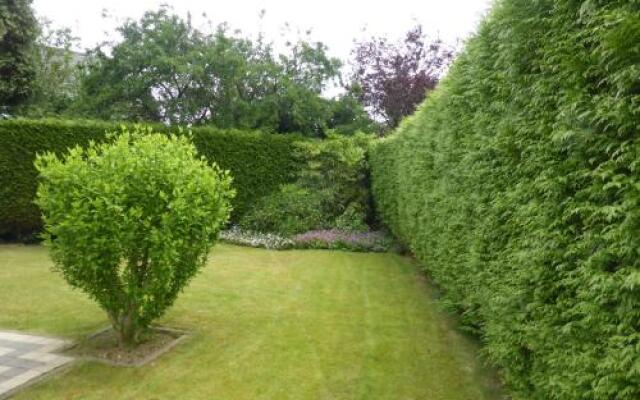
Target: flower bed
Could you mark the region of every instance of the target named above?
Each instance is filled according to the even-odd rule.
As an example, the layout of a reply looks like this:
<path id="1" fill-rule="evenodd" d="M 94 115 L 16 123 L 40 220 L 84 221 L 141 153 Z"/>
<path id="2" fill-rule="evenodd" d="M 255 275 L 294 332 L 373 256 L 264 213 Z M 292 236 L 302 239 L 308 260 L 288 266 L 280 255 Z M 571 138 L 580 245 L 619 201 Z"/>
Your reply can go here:
<path id="1" fill-rule="evenodd" d="M 290 239 L 285 238 L 275 234 L 267 233 L 262 233 L 250 231 L 245 231 L 234 225 L 230 230 L 222 231 L 220 234 L 220 239 L 228 243 L 244 246 L 271 249 L 276 250 L 289 249 L 294 247 L 294 242 Z"/>
<path id="2" fill-rule="evenodd" d="M 321 230 L 311 231 L 301 234 L 292 237 L 296 248 L 335 249 L 355 251 L 384 252 L 388 251 L 393 243 L 391 238 L 381 231 L 359 232 L 350 232 L 333 229 L 331 230 Z"/>
<path id="3" fill-rule="evenodd" d="M 245 231 L 235 226 L 228 230 L 221 232 L 220 239 L 226 242 L 239 245 L 277 250 L 291 249 L 295 248 L 302 249 L 331 249 L 370 252 L 385 252 L 390 250 L 393 244 L 391 237 L 381 231 L 363 232 L 351 232 L 334 229 L 330 230 L 316 230 L 286 238 L 275 234 Z"/>

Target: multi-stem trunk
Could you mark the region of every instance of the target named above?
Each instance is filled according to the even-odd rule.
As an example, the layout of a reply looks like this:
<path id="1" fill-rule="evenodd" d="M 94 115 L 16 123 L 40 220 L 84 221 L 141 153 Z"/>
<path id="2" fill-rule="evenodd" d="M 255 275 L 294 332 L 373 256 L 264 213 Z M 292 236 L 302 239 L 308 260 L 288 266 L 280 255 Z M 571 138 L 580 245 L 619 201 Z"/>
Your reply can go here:
<path id="1" fill-rule="evenodd" d="M 129 348 L 134 347 L 137 345 L 141 328 L 137 320 L 137 316 L 135 310 L 135 308 L 132 304 L 129 309 L 116 316 L 111 316 L 112 325 L 118 341 L 119 346 L 123 348 Z"/>
<path id="2" fill-rule="evenodd" d="M 132 294 L 141 291 L 144 287 L 147 276 L 149 265 L 149 248 L 145 247 L 140 258 L 136 257 L 131 258 L 128 263 L 129 268 L 132 272 L 129 277 L 128 285 L 131 291 L 124 310 L 120 310 L 114 315 L 110 315 L 111 321 L 119 343 L 120 347 L 130 348 L 136 346 L 140 338 L 140 333 L 145 327 L 140 325 L 140 319 L 138 313 L 138 304 L 136 300 L 136 296 Z"/>

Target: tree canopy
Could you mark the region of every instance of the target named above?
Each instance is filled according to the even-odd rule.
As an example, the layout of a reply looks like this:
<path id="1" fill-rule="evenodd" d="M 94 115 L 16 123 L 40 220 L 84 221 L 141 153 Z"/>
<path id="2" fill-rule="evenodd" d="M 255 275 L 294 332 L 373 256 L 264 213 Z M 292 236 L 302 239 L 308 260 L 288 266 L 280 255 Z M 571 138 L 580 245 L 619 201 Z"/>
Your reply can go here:
<path id="1" fill-rule="evenodd" d="M 38 25 L 31 7 L 31 0 L 0 0 L 0 78 L 0 107 L 7 108 L 16 106 L 27 100 L 31 94 L 35 73 L 34 46 L 38 33 Z"/>
<path id="2" fill-rule="evenodd" d="M 223 128 L 256 128 L 276 132 L 296 132 L 313 136 L 323 136 L 326 130 L 346 126 L 347 130 L 370 129 L 371 122 L 363 108 L 357 101 L 351 101 L 348 94 L 336 99 L 327 99 L 321 95 L 327 87 L 340 79 L 341 61 L 328 55 L 326 46 L 320 42 L 311 43 L 301 39 L 289 44 L 287 54 L 276 55 L 271 45 L 260 38 L 254 41 L 230 33 L 226 24 L 219 25 L 213 32 L 207 33 L 195 28 L 190 19 L 173 14 L 166 7 L 155 11 L 148 11 L 139 21 L 127 20 L 118 30 L 124 40 L 109 47 L 98 47 L 92 53 L 76 100 L 69 110 L 72 114 L 101 119 L 147 121 L 195 125 L 207 124 Z"/>
<path id="3" fill-rule="evenodd" d="M 308 136 L 325 137 L 332 132 L 343 134 L 382 132 L 397 125 L 403 117 L 412 113 L 416 107 L 436 85 L 453 57 L 453 53 L 442 41 L 428 41 L 419 25 L 409 30 L 403 41 L 395 43 L 384 37 L 375 37 L 355 44 L 350 74 L 342 61 L 330 55 L 327 46 L 306 36 L 289 37 L 285 47 L 276 47 L 261 34 L 253 39 L 222 24 L 199 28 L 193 25 L 190 15 L 182 17 L 167 6 L 148 11 L 139 19 L 127 19 L 116 29 L 121 39 L 103 43 L 84 54 L 74 52 L 78 42 L 69 29 L 53 29 L 45 19 L 38 23 L 33 16 L 30 0 L 0 0 L 0 28 L 2 52 L 0 59 L 0 106 L 10 107 L 11 114 L 31 117 L 56 116 L 117 121 L 152 122 L 192 126 L 205 125 L 221 128 L 254 129 L 277 133 L 298 133 Z M 333 97 L 326 96 L 338 88 L 345 89 Z"/>
<path id="4" fill-rule="evenodd" d="M 443 73 L 453 59 L 453 51 L 440 40 L 429 41 L 424 34 L 422 26 L 418 25 L 408 31 L 403 41 L 396 43 L 391 42 L 385 37 L 374 37 L 356 44 L 353 54 L 352 90 L 358 93 L 360 101 L 368 108 L 374 117 L 384 121 L 388 128 L 393 128 L 399 125 L 402 118 L 413 113 L 418 105 L 424 100 L 428 92 L 434 89 Z"/>

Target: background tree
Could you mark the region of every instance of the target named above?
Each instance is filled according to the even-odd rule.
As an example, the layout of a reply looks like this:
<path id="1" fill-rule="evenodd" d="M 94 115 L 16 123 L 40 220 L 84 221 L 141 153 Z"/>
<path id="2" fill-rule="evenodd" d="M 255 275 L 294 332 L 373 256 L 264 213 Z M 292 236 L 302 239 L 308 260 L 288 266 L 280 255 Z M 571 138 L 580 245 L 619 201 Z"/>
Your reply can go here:
<path id="1" fill-rule="evenodd" d="M 28 99 L 32 92 L 32 85 L 35 74 L 34 46 L 38 33 L 38 25 L 31 6 L 31 0 L 0 0 L 0 107 L 9 108 L 19 105 Z"/>
<path id="2" fill-rule="evenodd" d="M 40 31 L 34 50 L 34 69 L 35 73 L 31 82 L 32 92 L 29 97 L 20 107 L 16 108 L 16 114 L 31 117 L 54 116 L 65 112 L 78 95 L 79 85 L 81 77 L 80 67 L 85 59 L 84 55 L 73 50 L 78 44 L 78 38 L 73 36 L 70 28 L 53 29 L 49 20 L 44 19 L 39 21 Z"/>
<path id="3" fill-rule="evenodd" d="M 275 54 L 271 44 L 263 41 L 262 37 L 254 41 L 230 33 L 227 25 L 221 24 L 211 33 L 203 32 L 193 27 L 189 18 L 182 18 L 165 7 L 155 11 L 149 11 L 138 21 L 128 20 L 118 29 L 124 40 L 107 48 L 99 47 L 93 52 L 80 87 L 80 94 L 68 113 L 92 118 L 159 122 L 200 125 L 214 125 L 221 128 L 245 128 L 287 133 L 296 132 L 312 136 L 323 136 L 326 131 L 339 125 L 334 120 L 338 115 L 341 119 L 340 124 L 355 123 L 365 129 L 369 127 L 368 119 L 362 107 L 354 102 L 344 102 L 335 107 L 336 100 L 323 97 L 325 87 L 340 78 L 341 61 L 327 55 L 327 48 L 323 44 L 299 39 L 288 44 L 286 54 Z M 353 107 L 350 114 L 343 109 Z M 353 120 L 343 121 L 352 114 Z"/>
<path id="4" fill-rule="evenodd" d="M 369 133 L 380 132 L 382 127 L 375 121 L 370 116 L 360 102 L 359 96 L 352 91 L 348 91 L 332 99 L 329 106 L 328 114 L 327 128 L 334 133 L 342 135 L 352 135 L 358 132 Z"/>
<path id="5" fill-rule="evenodd" d="M 99 46 L 91 53 L 81 85 L 81 93 L 71 110 L 71 114 L 79 114 L 93 118 L 142 121 L 163 121 L 175 123 L 196 123 L 206 118 L 206 112 L 201 105 L 205 101 L 200 97 L 215 90 L 221 94 L 225 90 L 212 81 L 214 75 L 206 76 L 218 64 L 206 62 L 206 56 L 225 46 L 224 42 L 211 49 L 204 45 L 205 38 L 193 28 L 189 19 L 185 20 L 162 9 L 157 12 L 147 12 L 140 21 L 127 20 L 117 31 L 124 37 L 122 42 L 105 49 L 105 45 Z"/>
<path id="6" fill-rule="evenodd" d="M 351 78 L 350 89 L 359 95 L 361 101 L 375 118 L 384 121 L 388 128 L 395 128 L 402 118 L 413 113 L 419 103 L 423 101 L 429 91 L 434 89 L 441 76 L 453 58 L 453 51 L 440 40 L 427 41 L 421 26 L 418 25 L 408 31 L 403 41 L 394 44 L 384 37 L 373 37 L 368 40 L 356 43 L 353 52 L 353 70 Z"/>

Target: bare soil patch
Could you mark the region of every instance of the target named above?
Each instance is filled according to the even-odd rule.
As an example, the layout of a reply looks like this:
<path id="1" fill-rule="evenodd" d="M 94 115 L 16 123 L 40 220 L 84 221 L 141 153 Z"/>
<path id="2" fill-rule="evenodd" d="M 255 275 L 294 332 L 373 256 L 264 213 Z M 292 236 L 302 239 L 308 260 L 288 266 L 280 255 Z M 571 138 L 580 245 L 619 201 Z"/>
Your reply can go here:
<path id="1" fill-rule="evenodd" d="M 188 337 L 186 332 L 162 327 L 153 327 L 143 339 L 139 345 L 133 348 L 124 348 L 119 346 L 116 336 L 112 328 L 106 328 L 93 334 L 86 339 L 79 342 L 66 352 L 70 355 L 76 357 L 118 366 L 137 367 L 144 365 L 170 350 L 176 345 Z"/>

